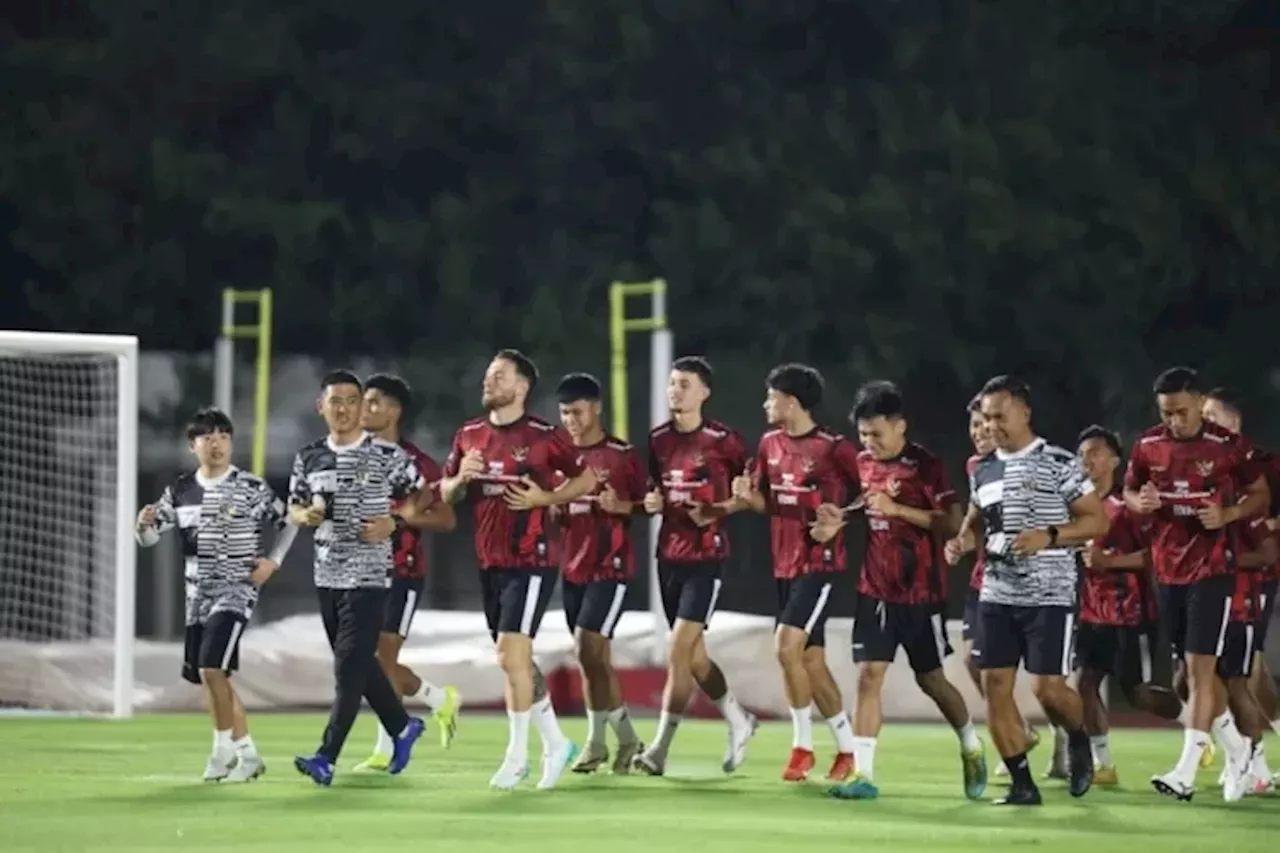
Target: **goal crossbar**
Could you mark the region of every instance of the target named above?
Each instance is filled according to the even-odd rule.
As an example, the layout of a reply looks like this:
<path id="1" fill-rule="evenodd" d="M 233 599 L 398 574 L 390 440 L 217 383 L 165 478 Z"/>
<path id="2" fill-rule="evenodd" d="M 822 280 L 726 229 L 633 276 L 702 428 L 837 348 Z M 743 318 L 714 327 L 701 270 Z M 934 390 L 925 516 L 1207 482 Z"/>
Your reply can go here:
<path id="1" fill-rule="evenodd" d="M 133 708 L 135 629 L 136 553 L 131 531 L 137 506 L 138 438 L 138 341 L 137 336 L 39 332 L 0 330 L 0 354 L 55 355 L 114 355 L 117 364 L 116 437 L 116 456 L 114 568 L 113 682 L 112 717 L 131 717 Z"/>

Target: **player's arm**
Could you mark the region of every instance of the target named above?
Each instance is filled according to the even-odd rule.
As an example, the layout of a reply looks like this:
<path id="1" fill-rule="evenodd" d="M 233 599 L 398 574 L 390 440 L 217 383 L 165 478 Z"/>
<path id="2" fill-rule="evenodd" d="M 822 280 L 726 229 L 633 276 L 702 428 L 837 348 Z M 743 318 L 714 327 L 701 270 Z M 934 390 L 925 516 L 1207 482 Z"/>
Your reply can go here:
<path id="1" fill-rule="evenodd" d="M 1259 474 L 1246 487 L 1244 499 L 1234 506 L 1224 507 L 1222 512 L 1224 523 L 1229 524 L 1266 515 L 1270 502 L 1270 489 L 1265 476 Z"/>
<path id="2" fill-rule="evenodd" d="M 415 462 L 418 472 L 426 484 L 417 494 L 412 513 L 397 517 L 397 527 L 401 524 L 410 529 L 423 532 L 448 532 L 456 529 L 456 515 L 451 504 L 441 499 L 440 484 L 443 478 L 442 469 L 429 457 L 424 455 L 416 458 Z"/>
<path id="3" fill-rule="evenodd" d="M 1101 540 L 1107 536 L 1111 525 L 1110 518 L 1101 498 L 1096 492 L 1079 459 L 1074 457 L 1063 465 L 1059 475 L 1058 492 L 1068 504 L 1071 522 L 1058 528 L 1054 545 L 1082 545 L 1094 539 Z"/>
<path id="4" fill-rule="evenodd" d="M 135 540 L 139 546 L 146 548 L 154 547 L 159 541 L 162 534 L 170 530 L 175 526 L 176 516 L 173 500 L 172 487 L 166 487 L 155 504 L 145 506 L 139 512 L 134 532 Z"/>
<path id="5" fill-rule="evenodd" d="M 1149 568 L 1149 555 L 1134 523 L 1134 516 L 1127 510 L 1122 509 L 1112 520 L 1107 536 L 1103 539 L 1094 541 L 1082 553 L 1087 568 L 1091 570 L 1143 572 Z"/>
<path id="6" fill-rule="evenodd" d="M 745 442 L 740 434 L 731 429 L 721 442 L 720 452 L 727 470 L 735 473 L 743 471 L 749 462 Z M 731 494 L 728 499 L 695 508 L 702 520 L 718 520 L 741 511 L 754 508 L 749 502 Z"/>
<path id="7" fill-rule="evenodd" d="M 298 533 L 298 527 L 290 521 L 288 508 L 265 481 L 262 481 L 254 510 L 259 521 L 274 530 L 274 538 L 271 548 L 264 559 L 271 564 L 264 567 L 260 561 L 255 571 L 257 572 L 256 585 L 261 586 L 282 563 L 293 544 Z"/>
<path id="8" fill-rule="evenodd" d="M 1110 551 L 1094 551 L 1091 556 L 1089 568 L 1094 570 L 1138 572 L 1146 570 L 1148 562 L 1148 557 L 1145 549 L 1130 553 L 1121 553 Z"/>
<path id="9" fill-rule="evenodd" d="M 580 451 L 558 432 L 552 434 L 548 462 L 553 471 L 559 470 L 567 480 L 557 488 L 548 492 L 534 486 L 529 486 L 529 492 L 536 495 L 536 505 L 551 507 L 567 504 L 594 491 L 598 483 L 594 469 L 587 465 Z"/>
<path id="10" fill-rule="evenodd" d="M 322 496 L 313 494 L 306 476 L 306 468 L 301 452 L 295 455 L 289 485 L 288 520 L 298 527 L 317 527 L 323 520 L 325 512 Z"/>
<path id="11" fill-rule="evenodd" d="M 1142 515 L 1149 514 L 1158 508 L 1159 500 L 1153 488 L 1151 488 L 1150 469 L 1142 449 L 1143 445 L 1140 438 L 1132 449 L 1124 480 L 1123 497 L 1127 510 Z"/>
<path id="12" fill-rule="evenodd" d="M 470 484 L 483 470 L 483 461 L 475 450 L 464 453 L 461 448 L 461 429 L 454 436 L 450 452 L 445 462 L 439 487 L 440 498 L 447 504 L 457 504 L 465 498 Z"/>
<path id="13" fill-rule="evenodd" d="M 1265 518 L 1258 518 L 1251 522 L 1247 534 L 1241 537 L 1249 547 L 1242 547 L 1236 561 L 1238 568 L 1251 571 L 1268 570 L 1275 565 L 1280 555 L 1280 550 Z"/>
<path id="14" fill-rule="evenodd" d="M 755 458 L 748 461 L 740 474 L 734 478 L 732 485 L 733 497 L 744 504 L 744 509 L 762 514 L 767 513 L 769 484 L 764 465 L 761 460 L 765 458 L 764 437 L 758 446 Z"/>

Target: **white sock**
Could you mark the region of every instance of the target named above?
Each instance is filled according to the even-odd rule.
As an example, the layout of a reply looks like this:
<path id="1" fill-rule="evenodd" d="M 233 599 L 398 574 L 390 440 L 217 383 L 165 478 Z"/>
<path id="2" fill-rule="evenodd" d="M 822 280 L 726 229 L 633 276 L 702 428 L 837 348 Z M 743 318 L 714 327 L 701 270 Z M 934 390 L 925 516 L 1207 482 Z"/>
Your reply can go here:
<path id="1" fill-rule="evenodd" d="M 876 747 L 876 737 L 862 737 L 854 736 L 853 741 L 853 751 L 855 758 L 855 767 L 857 774 L 869 781 L 873 781 L 875 751 Z"/>
<path id="2" fill-rule="evenodd" d="M 851 755 L 854 751 L 854 739 L 850 722 L 846 713 L 842 712 L 826 720 L 828 726 L 836 743 L 838 752 Z"/>
<path id="3" fill-rule="evenodd" d="M 231 728 L 226 730 L 215 730 L 213 741 L 213 753 L 219 753 L 233 750 L 232 732 Z"/>
<path id="4" fill-rule="evenodd" d="M 521 764 L 527 763 L 528 753 L 529 730 L 531 717 L 531 711 L 508 711 L 509 721 L 509 740 L 506 757 Z"/>
<path id="5" fill-rule="evenodd" d="M 420 687 L 413 697 L 424 704 L 429 714 L 432 714 L 445 703 L 446 694 L 444 689 L 423 679 Z"/>
<path id="6" fill-rule="evenodd" d="M 681 715 L 671 713 L 665 710 L 660 713 L 658 728 L 652 751 L 659 756 L 665 757 L 673 740 L 682 719 Z"/>
<path id="7" fill-rule="evenodd" d="M 587 710 L 588 722 L 588 733 L 587 737 L 588 743 L 594 746 L 604 746 L 606 742 L 606 734 L 608 722 L 608 712 L 592 710 Z"/>
<path id="8" fill-rule="evenodd" d="M 1262 740 L 1254 742 L 1252 757 L 1249 770 L 1256 779 L 1263 780 L 1271 780 L 1271 772 L 1266 761 L 1264 747 Z"/>
<path id="9" fill-rule="evenodd" d="M 1090 736 L 1091 745 L 1095 764 L 1099 766 L 1109 768 L 1114 766 L 1109 748 L 1109 736 L 1105 734 Z"/>
<path id="10" fill-rule="evenodd" d="M 1203 750 L 1209 745 L 1210 738 L 1208 733 L 1188 728 L 1184 732 L 1184 744 L 1182 752 L 1172 773 L 1178 780 L 1189 786 L 1194 786 L 1196 774 Z"/>
<path id="11" fill-rule="evenodd" d="M 1247 758 L 1248 744 L 1236 727 L 1233 715 L 1228 710 L 1213 721 L 1211 729 L 1214 738 L 1223 749 L 1226 757 L 1231 760 L 1238 762 Z"/>
<path id="12" fill-rule="evenodd" d="M 1270 726 L 1274 732 L 1278 735 L 1280 735 L 1280 718 L 1270 720 Z"/>
<path id="13" fill-rule="evenodd" d="M 532 721 L 538 731 L 544 746 L 544 752 L 563 744 L 566 739 L 559 725 L 550 697 L 546 697 L 533 703 L 531 710 Z"/>
<path id="14" fill-rule="evenodd" d="M 607 713 L 607 718 L 609 723 L 620 743 L 629 744 L 638 742 L 639 738 L 632 724 L 627 708 L 623 706 Z"/>
<path id="15" fill-rule="evenodd" d="M 390 758 L 394 753 L 394 738 L 387 732 L 380 722 L 377 726 L 377 737 L 375 747 L 375 755 Z"/>
<path id="16" fill-rule="evenodd" d="M 747 727 L 748 719 L 746 712 L 738 702 L 731 692 L 726 691 L 723 697 L 714 703 L 730 726 L 736 728 Z"/>
<path id="17" fill-rule="evenodd" d="M 969 753 L 975 752 L 981 750 L 981 744 L 976 729 L 971 720 L 963 726 L 955 730 L 959 739 L 963 751 Z"/>
<path id="18" fill-rule="evenodd" d="M 253 756 L 257 755 L 256 746 L 251 735 L 246 734 L 243 738 L 233 741 L 233 746 L 238 753 Z"/>
<path id="19" fill-rule="evenodd" d="M 790 712 L 793 724 L 793 748 L 806 750 L 812 753 L 813 749 L 812 719 L 809 706 L 801 708 L 791 707 Z"/>

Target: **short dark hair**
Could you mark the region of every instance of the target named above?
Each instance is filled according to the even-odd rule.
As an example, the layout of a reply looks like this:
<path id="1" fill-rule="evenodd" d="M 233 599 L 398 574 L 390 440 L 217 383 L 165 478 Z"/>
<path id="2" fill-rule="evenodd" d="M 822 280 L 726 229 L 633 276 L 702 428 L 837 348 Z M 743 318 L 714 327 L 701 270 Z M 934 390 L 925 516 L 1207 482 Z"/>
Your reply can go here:
<path id="1" fill-rule="evenodd" d="M 1216 401 L 1221 404 L 1224 408 L 1237 417 L 1242 417 L 1242 408 L 1239 395 L 1234 390 L 1223 386 L 1212 388 L 1205 396 Z"/>
<path id="2" fill-rule="evenodd" d="M 363 391 L 364 385 L 358 376 L 352 371 L 345 369 L 337 369 L 326 373 L 322 379 L 321 384 L 321 389 L 327 389 L 336 385 L 352 385 Z"/>
<path id="3" fill-rule="evenodd" d="M 234 426 L 229 416 L 222 409 L 215 407 L 206 407 L 198 410 L 191 417 L 186 427 L 186 436 L 188 441 L 193 441 L 199 437 L 215 433 L 224 433 L 228 435 L 234 435 Z"/>
<path id="4" fill-rule="evenodd" d="M 377 373 L 370 376 L 365 382 L 365 390 L 376 390 L 396 401 L 402 409 L 407 409 L 412 403 L 412 390 L 406 381 L 397 375 L 384 373 Z"/>
<path id="5" fill-rule="evenodd" d="M 981 395 L 980 393 L 971 398 L 971 399 L 968 403 L 966 409 L 969 414 L 981 411 Z"/>
<path id="6" fill-rule="evenodd" d="M 1123 450 L 1119 437 L 1115 432 L 1097 424 L 1093 424 L 1082 430 L 1079 434 L 1076 441 L 1077 448 L 1087 440 L 1098 439 L 1103 441 L 1118 458 L 1123 458 Z"/>
<path id="7" fill-rule="evenodd" d="M 556 399 L 561 404 L 568 404 L 580 401 L 599 401 L 601 397 L 601 385 L 595 377 L 587 373 L 579 372 L 567 374 L 561 378 L 556 388 Z"/>
<path id="8" fill-rule="evenodd" d="M 864 384 L 857 393 L 850 418 L 855 423 L 860 420 L 872 419 L 876 417 L 899 418 L 904 417 L 904 401 L 900 390 L 893 382 L 877 380 Z"/>
<path id="9" fill-rule="evenodd" d="M 1201 393 L 1203 389 L 1198 372 L 1191 368 L 1182 366 L 1168 368 L 1158 375 L 1152 386 L 1153 393 L 1160 395 L 1185 392 L 1192 393 Z"/>
<path id="10" fill-rule="evenodd" d="M 766 379 L 766 388 L 794 397 L 804 410 L 812 413 L 822 401 L 824 389 L 824 379 L 817 369 L 807 365 L 796 363 L 789 363 L 776 366 L 771 370 Z"/>
<path id="11" fill-rule="evenodd" d="M 713 370 L 709 361 L 704 356 L 694 355 L 688 355 L 676 359 L 672 364 L 672 370 L 680 372 L 695 374 L 709 390 L 712 386 L 713 376 Z"/>
<path id="12" fill-rule="evenodd" d="M 1031 401 L 1031 390 L 1029 385 L 1025 380 L 1011 374 L 1002 374 L 990 378 L 981 388 L 978 398 L 1003 392 L 1029 406 Z"/>
<path id="13" fill-rule="evenodd" d="M 510 362 L 514 367 L 518 375 L 526 380 L 531 393 L 539 381 L 539 372 L 535 362 L 517 348 L 505 348 L 498 351 L 495 355 L 495 359 L 502 359 Z"/>

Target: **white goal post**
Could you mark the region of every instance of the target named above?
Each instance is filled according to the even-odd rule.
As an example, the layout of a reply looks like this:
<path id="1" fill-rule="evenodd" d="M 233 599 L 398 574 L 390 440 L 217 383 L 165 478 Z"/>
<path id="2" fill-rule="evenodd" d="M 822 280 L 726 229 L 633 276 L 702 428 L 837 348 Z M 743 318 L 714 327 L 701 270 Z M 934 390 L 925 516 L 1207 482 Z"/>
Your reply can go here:
<path id="1" fill-rule="evenodd" d="M 134 706 L 136 551 L 131 532 L 137 510 L 138 376 L 138 338 L 130 336 L 0 331 L 0 707 L 130 717 Z"/>

